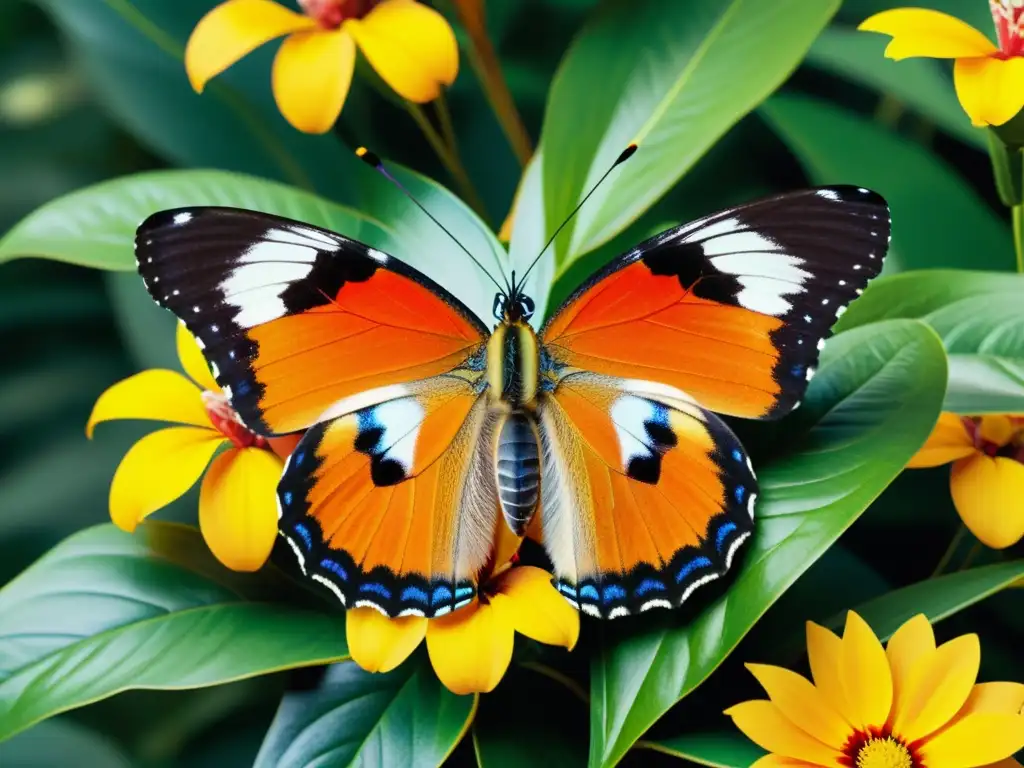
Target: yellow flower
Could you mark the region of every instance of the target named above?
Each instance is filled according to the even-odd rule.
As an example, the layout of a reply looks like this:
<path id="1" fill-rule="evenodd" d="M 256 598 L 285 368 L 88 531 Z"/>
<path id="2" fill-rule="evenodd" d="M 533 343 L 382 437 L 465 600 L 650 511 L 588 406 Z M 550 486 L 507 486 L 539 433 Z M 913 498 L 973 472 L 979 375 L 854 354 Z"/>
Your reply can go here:
<path id="1" fill-rule="evenodd" d="M 516 556 L 506 557 L 512 546 L 510 533 L 498 543 L 496 561 L 506 564 L 481 578 L 480 595 L 469 605 L 439 618 L 407 617 L 389 619 L 373 608 L 363 607 L 348 609 L 346 621 L 347 642 L 352 659 L 369 672 L 387 672 L 401 664 L 425 638 L 430 659 L 438 678 L 452 693 L 463 694 L 490 692 L 497 686 L 511 662 L 515 631 L 548 645 L 561 645 L 571 650 L 578 639 L 580 624 L 579 615 L 551 584 L 551 575 L 541 568 L 515 564 Z"/>
<path id="2" fill-rule="evenodd" d="M 1012 546 L 1024 536 L 1024 418 L 1005 415 L 992 415 L 975 418 L 962 417 L 951 413 L 943 413 L 925 444 L 907 465 L 911 468 L 935 467 L 953 461 L 950 480 L 951 494 L 958 512 L 967 527 L 983 544 L 998 549 Z"/>
<path id="3" fill-rule="evenodd" d="M 306 14 L 297 13 L 271 0 L 227 0 L 198 21 L 185 50 L 185 67 L 194 90 L 201 92 L 209 80 L 264 43 L 288 35 L 275 57 L 272 74 L 272 89 L 280 111 L 295 128 L 308 133 L 328 132 L 340 113 L 354 72 L 357 45 L 379 76 L 400 96 L 412 102 L 427 102 L 439 96 L 442 85 L 451 85 L 458 72 L 458 51 L 454 34 L 443 15 L 413 0 L 299 0 Z"/>
<path id="4" fill-rule="evenodd" d="M 1024 746 L 1024 685 L 1005 682 L 975 684 L 980 664 L 980 646 L 976 634 L 961 636 L 937 647 L 931 626 L 923 614 L 910 619 L 893 636 L 885 649 L 862 618 L 850 611 L 842 638 L 813 623 L 807 623 L 807 641 L 813 684 L 798 673 L 774 666 L 747 664 L 771 699 L 742 702 L 726 711 L 740 730 L 769 753 L 750 768 L 811 768 L 818 766 L 857 768 L 962 768 L 1018 766 L 1011 756 Z"/>
<path id="5" fill-rule="evenodd" d="M 959 101 L 975 126 L 1002 125 L 1016 115 L 1024 106 L 1024 4 L 1019 0 L 989 0 L 998 35 L 999 46 L 994 45 L 984 34 L 959 19 L 934 10 L 919 8 L 892 9 L 872 16 L 862 23 L 858 29 L 890 35 L 892 39 L 884 54 L 894 60 L 915 57 L 954 59 L 954 82 Z"/>
<path id="6" fill-rule="evenodd" d="M 111 519 L 121 528 L 130 532 L 148 515 L 182 496 L 206 470 L 199 497 L 199 522 L 202 533 L 213 554 L 225 565 L 240 572 L 259 569 L 269 556 L 277 533 L 276 487 L 284 464 L 265 439 L 249 431 L 238 418 L 214 380 L 193 337 L 179 323 L 176 346 L 183 368 L 195 382 L 172 370 L 151 369 L 127 378 L 106 390 L 97 400 L 85 430 L 90 438 L 96 424 L 115 419 L 149 419 L 180 424 L 155 431 L 135 443 L 122 460 L 113 477 L 109 499 Z M 277 445 L 286 451 L 294 446 L 294 438 L 285 438 Z M 225 445 L 229 447 L 210 463 L 216 451 Z"/>

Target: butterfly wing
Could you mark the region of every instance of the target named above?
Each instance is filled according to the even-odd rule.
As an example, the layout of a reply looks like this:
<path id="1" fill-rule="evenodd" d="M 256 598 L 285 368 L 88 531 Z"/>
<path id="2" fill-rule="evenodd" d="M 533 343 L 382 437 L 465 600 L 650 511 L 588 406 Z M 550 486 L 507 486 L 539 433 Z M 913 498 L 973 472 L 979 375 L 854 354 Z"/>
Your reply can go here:
<path id="1" fill-rule="evenodd" d="M 553 562 L 558 591 L 588 614 L 610 619 L 653 608 L 679 606 L 698 587 L 727 572 L 737 551 L 752 532 L 757 483 L 743 448 L 726 425 L 679 390 L 665 385 L 582 372 L 564 376 L 539 410 L 539 429 L 544 450 L 544 484 L 540 535 Z"/>
<path id="2" fill-rule="evenodd" d="M 417 271 L 394 258 L 354 240 L 306 224 L 266 214 L 231 208 L 202 207 L 164 211 L 147 218 L 136 234 L 136 259 L 146 287 L 157 303 L 175 313 L 199 341 L 217 379 L 246 425 L 263 435 L 295 432 L 316 423 L 327 409 L 341 402 L 336 412 L 352 410 L 345 400 L 405 382 L 440 375 L 464 363 L 480 350 L 488 330 L 462 303 Z"/>
<path id="3" fill-rule="evenodd" d="M 279 529 L 294 551 L 305 574 L 332 591 L 345 606 L 371 606 L 390 616 L 437 616 L 467 604 L 475 593 L 476 577 L 489 555 L 500 518 L 488 460 L 489 432 L 486 403 L 472 382 L 456 372 L 397 388 L 393 397 L 314 426 L 304 436 L 289 459 L 278 490 L 280 509 Z"/>
<path id="4" fill-rule="evenodd" d="M 680 389 L 711 410 L 740 417 L 768 419 L 781 417 L 797 406 L 817 363 L 819 351 L 837 317 L 880 270 L 891 232 L 887 205 L 879 195 L 862 188 L 838 186 L 784 194 L 728 210 L 657 235 L 620 257 L 581 288 L 552 317 L 542 331 L 542 341 L 556 366 L 588 370 L 624 378 L 660 381 Z"/>

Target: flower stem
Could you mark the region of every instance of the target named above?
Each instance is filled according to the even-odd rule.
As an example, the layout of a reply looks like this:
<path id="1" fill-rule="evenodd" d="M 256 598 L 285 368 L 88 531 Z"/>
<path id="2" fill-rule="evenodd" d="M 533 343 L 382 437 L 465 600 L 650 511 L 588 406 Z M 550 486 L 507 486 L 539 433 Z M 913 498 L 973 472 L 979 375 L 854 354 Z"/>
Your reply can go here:
<path id="1" fill-rule="evenodd" d="M 961 524 L 942 557 L 929 578 L 935 578 L 941 575 L 949 564 L 967 533 L 967 527 Z"/>
<path id="2" fill-rule="evenodd" d="M 518 663 L 522 668 L 531 670 L 547 677 L 563 686 L 578 699 L 585 704 L 589 704 L 589 695 L 582 686 L 566 674 L 547 665 L 539 662 L 526 661 Z"/>
<path id="3" fill-rule="evenodd" d="M 1011 207 L 1013 234 L 1016 258 L 1016 268 L 1018 273 L 1024 273 L 1024 205 L 1018 204 Z"/>
<path id="4" fill-rule="evenodd" d="M 460 195 L 471 208 L 482 218 L 486 221 L 486 211 L 480 198 L 457 154 L 454 147 L 449 145 L 433 126 L 421 106 L 406 100 L 405 105 L 408 112 L 413 118 L 436 154 L 451 176 L 459 191 Z M 450 121 L 450 115 L 446 118 Z"/>
<path id="5" fill-rule="evenodd" d="M 455 0 L 454 5 L 459 20 L 469 35 L 470 40 L 469 59 L 491 107 L 516 156 L 521 168 L 526 165 L 533 153 L 532 143 L 504 77 L 496 51 L 487 33 L 482 3 L 463 0 Z"/>

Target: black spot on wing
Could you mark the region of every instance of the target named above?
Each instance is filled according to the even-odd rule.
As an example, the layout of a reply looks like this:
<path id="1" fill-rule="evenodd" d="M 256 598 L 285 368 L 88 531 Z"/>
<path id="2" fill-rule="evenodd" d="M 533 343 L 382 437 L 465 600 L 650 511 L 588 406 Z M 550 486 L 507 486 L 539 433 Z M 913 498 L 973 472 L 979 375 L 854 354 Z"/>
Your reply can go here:
<path id="1" fill-rule="evenodd" d="M 329 304 L 336 299 L 345 284 L 366 282 L 375 274 L 379 266 L 372 258 L 350 259 L 338 259 L 333 251 L 329 252 L 319 251 L 307 277 L 290 285 L 281 292 L 280 297 L 289 314 L 297 314 L 321 306 Z"/>

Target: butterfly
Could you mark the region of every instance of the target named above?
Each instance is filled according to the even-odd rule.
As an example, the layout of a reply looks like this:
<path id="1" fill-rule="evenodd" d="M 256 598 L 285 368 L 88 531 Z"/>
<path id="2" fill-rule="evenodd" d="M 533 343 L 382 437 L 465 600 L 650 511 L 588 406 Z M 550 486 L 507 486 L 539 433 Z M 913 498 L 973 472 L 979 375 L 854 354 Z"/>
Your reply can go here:
<path id="1" fill-rule="evenodd" d="M 880 270 L 890 236 L 889 208 L 879 195 L 861 187 L 834 186 L 775 195 L 662 232 L 616 258 L 573 293 L 538 329 L 531 322 L 535 304 L 514 278 L 495 295 L 492 328 L 438 283 L 395 257 L 340 234 L 272 215 L 233 208 L 197 207 L 156 212 L 139 227 L 135 246 L 139 271 L 152 298 L 178 316 L 197 339 L 216 379 L 246 426 L 264 436 L 306 431 L 287 462 L 278 488 L 279 528 L 306 575 L 349 606 L 370 606 L 389 616 L 441 616 L 472 601 L 499 525 L 540 538 L 553 565 L 553 584 L 568 601 L 587 614 L 607 618 L 680 605 L 697 588 L 725 574 L 753 529 L 758 486 L 747 452 L 719 415 L 776 420 L 798 407 L 835 319 Z"/>

